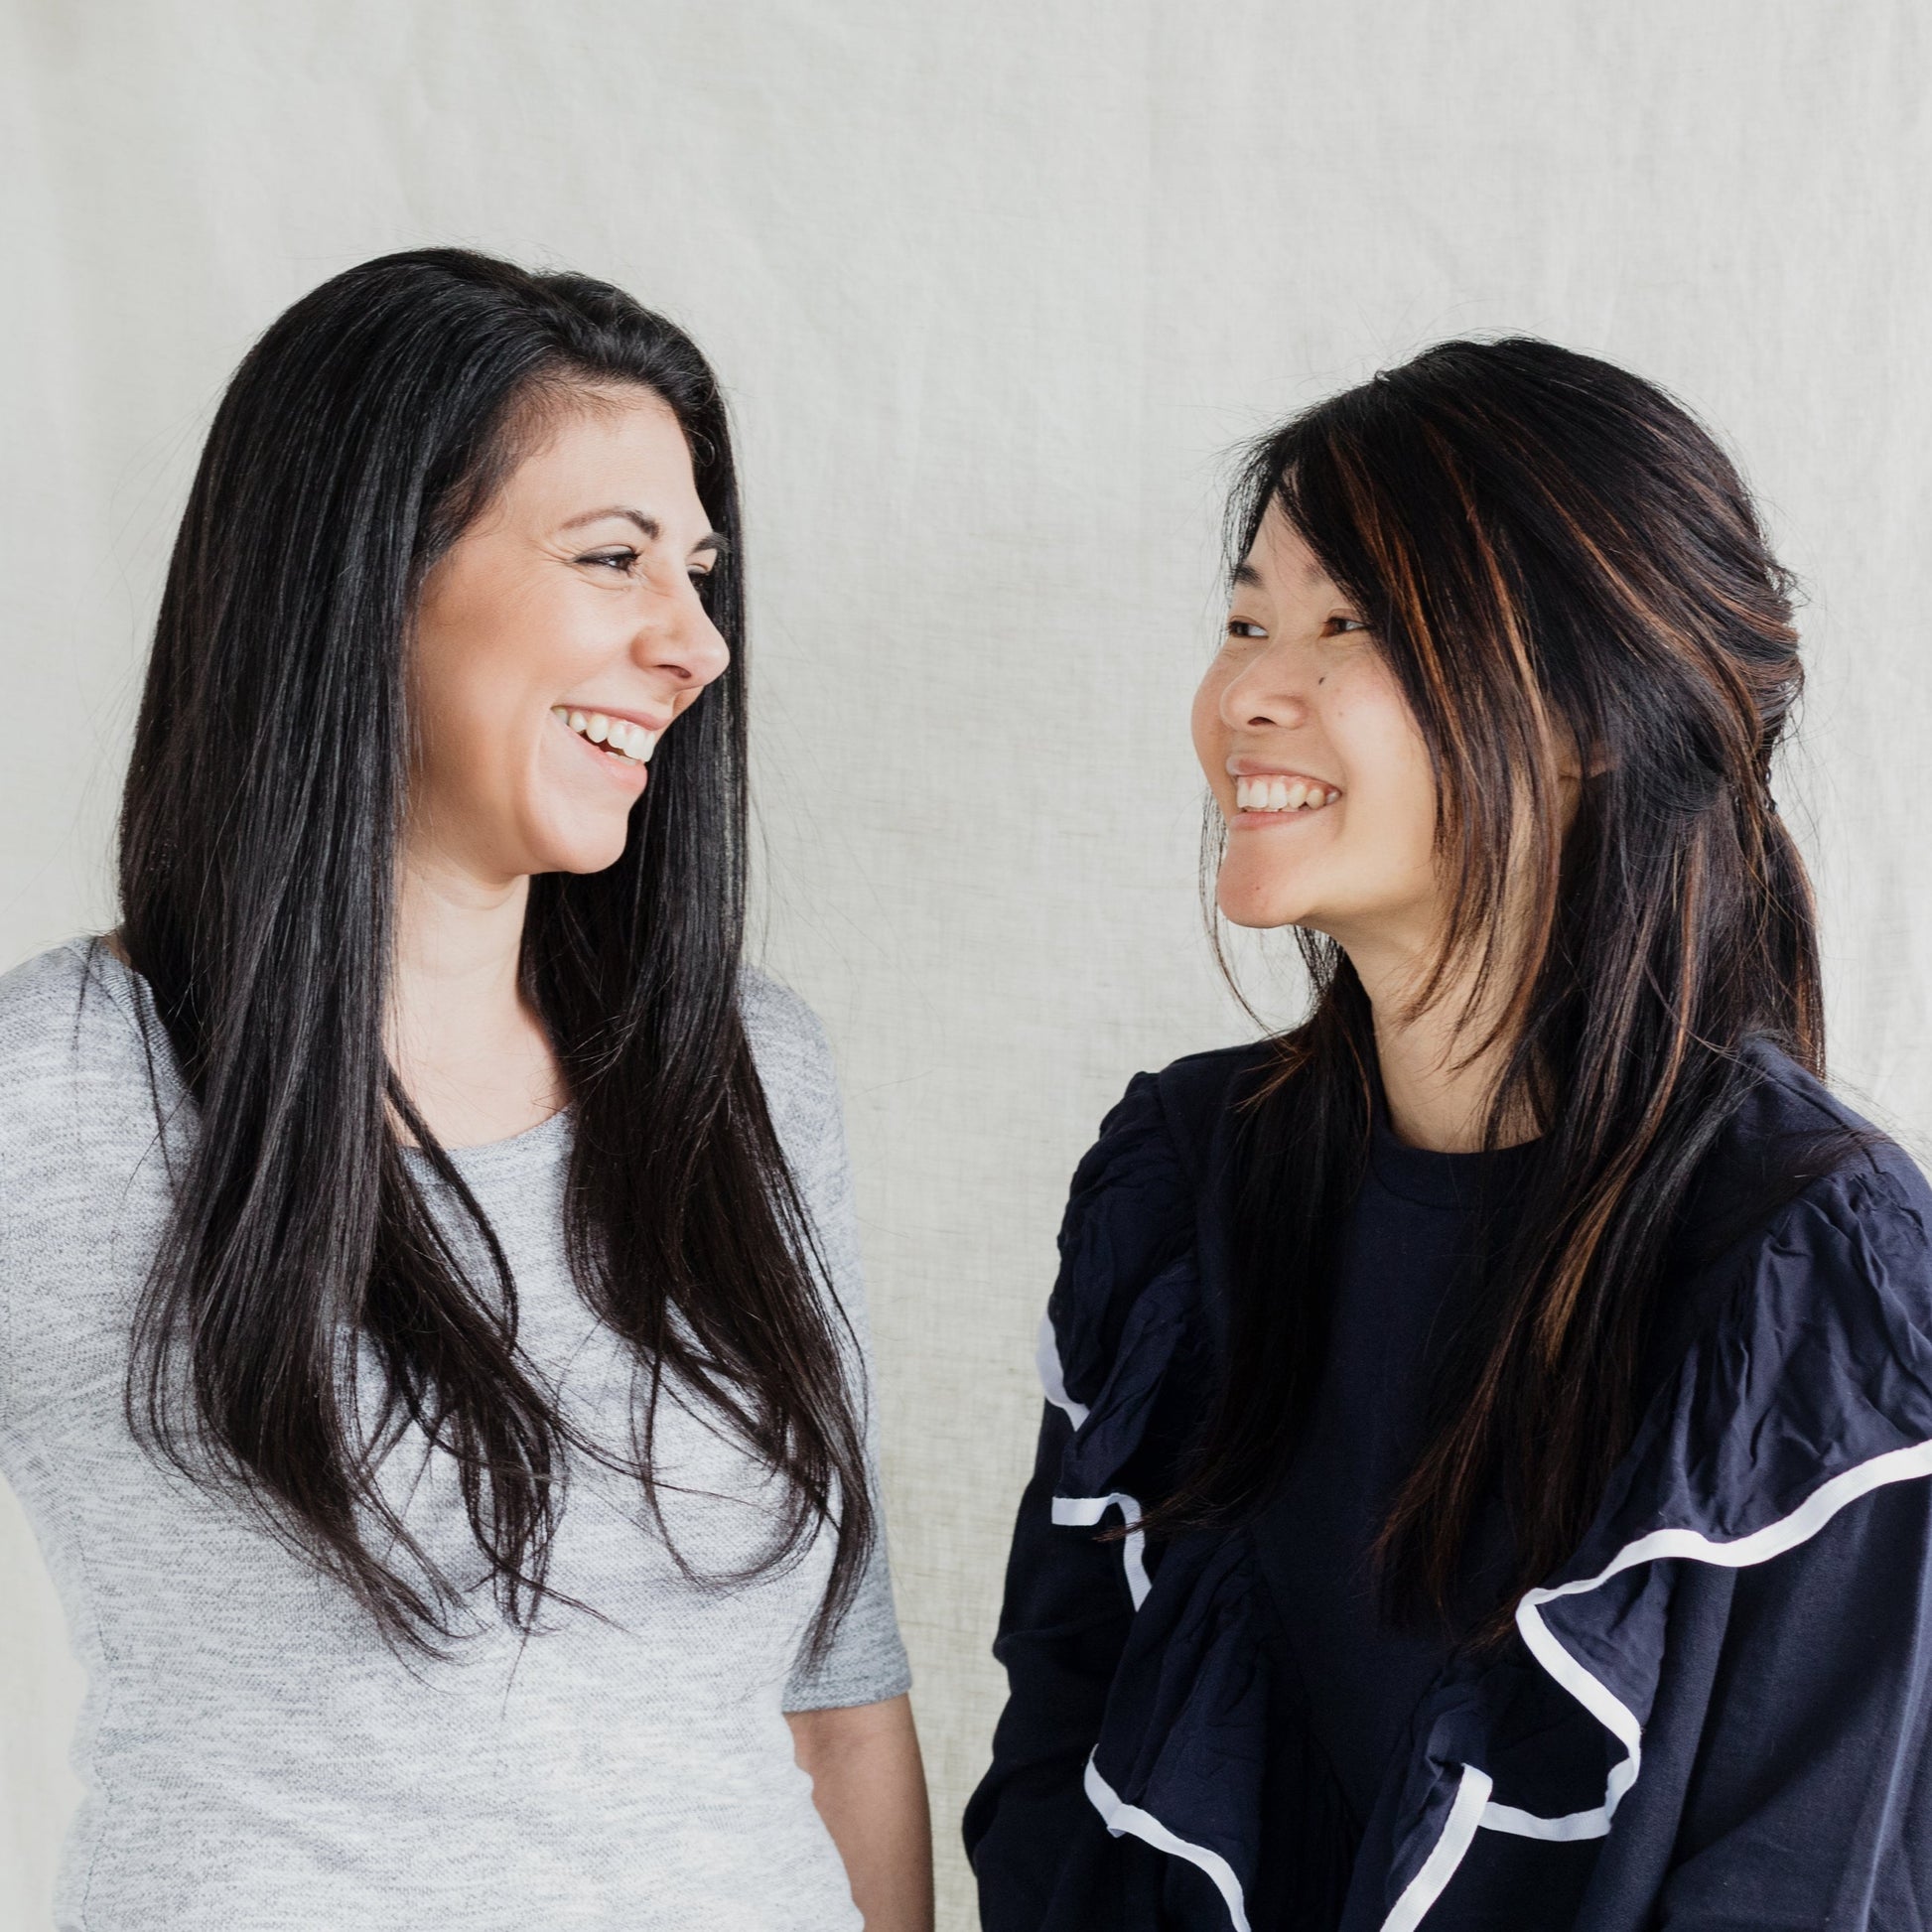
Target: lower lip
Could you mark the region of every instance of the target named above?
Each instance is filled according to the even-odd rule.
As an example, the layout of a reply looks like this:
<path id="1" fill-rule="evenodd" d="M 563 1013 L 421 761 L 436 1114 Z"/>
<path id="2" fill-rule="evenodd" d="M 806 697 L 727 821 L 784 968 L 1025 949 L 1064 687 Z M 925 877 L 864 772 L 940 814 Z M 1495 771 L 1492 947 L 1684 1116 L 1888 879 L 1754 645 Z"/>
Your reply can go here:
<path id="1" fill-rule="evenodd" d="M 1311 821 L 1326 817 L 1340 801 L 1336 800 L 1329 804 L 1312 810 L 1304 808 L 1268 812 L 1237 810 L 1230 823 L 1233 830 L 1257 830 L 1291 823 Z"/>
<path id="2" fill-rule="evenodd" d="M 606 771 L 612 778 L 629 788 L 641 790 L 647 782 L 647 766 L 642 762 L 628 759 L 607 752 L 553 717 L 552 722 L 571 739 L 581 752 Z"/>

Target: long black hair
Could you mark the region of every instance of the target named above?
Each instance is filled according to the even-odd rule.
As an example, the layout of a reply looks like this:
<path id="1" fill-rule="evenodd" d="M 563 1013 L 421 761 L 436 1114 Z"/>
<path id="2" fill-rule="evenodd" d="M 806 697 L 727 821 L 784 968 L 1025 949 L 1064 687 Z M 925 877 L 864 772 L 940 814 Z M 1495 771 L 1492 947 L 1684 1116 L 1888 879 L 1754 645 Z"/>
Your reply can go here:
<path id="1" fill-rule="evenodd" d="M 1801 687 L 1790 590 L 1733 465 L 1680 403 L 1633 373 L 1539 341 L 1449 342 L 1312 408 L 1253 446 L 1229 510 L 1230 563 L 1247 554 L 1270 507 L 1282 507 L 1339 587 L 1359 601 L 1425 738 L 1439 789 L 1437 844 L 1452 914 L 1423 1005 L 1458 985 L 1497 1020 L 1461 1047 L 1508 1046 L 1484 1136 L 1495 1147 L 1525 1121 L 1538 1133 L 1504 1213 L 1492 1214 L 1435 1390 L 1427 1443 L 1394 1499 L 1378 1545 L 1388 1596 L 1411 1611 L 1454 1604 L 1462 1552 L 1487 1498 L 1501 1492 L 1517 1551 L 1514 1594 L 1546 1578 L 1574 1548 L 1635 1427 L 1643 1359 L 1667 1277 L 1665 1258 L 1700 1167 L 1754 1076 L 1748 1042 L 1764 1038 L 1822 1074 L 1823 1023 L 1812 899 L 1800 856 L 1770 797 L 1770 763 Z M 1152 1522 L 1224 1521 L 1256 1506 L 1284 1472 L 1320 1373 L 1337 1229 L 1364 1173 L 1374 1093 L 1375 1039 L 1366 989 L 1336 944 L 1300 932 L 1315 995 L 1242 1123 L 1235 1301 L 1224 1381 L 1189 1469 Z M 1586 774 L 1567 835 L 1559 811 L 1559 759 L 1566 736 Z"/>
<path id="2" fill-rule="evenodd" d="M 812 1635 L 823 1646 L 876 1534 L 849 1341 L 768 1111 L 739 1012 L 747 820 L 744 548 L 727 411 L 712 370 L 688 336 L 612 286 L 574 274 L 535 274 L 466 250 L 432 249 L 385 256 L 340 274 L 289 309 L 250 350 L 218 407 L 172 556 L 127 777 L 120 836 L 121 946 L 146 983 L 200 1119 L 140 1311 L 128 1387 L 129 1419 L 143 1440 L 200 1479 L 224 1485 L 355 1594 L 391 1639 L 436 1650 L 458 1630 L 463 1588 L 421 1549 L 374 1477 L 381 1454 L 412 1424 L 452 1457 L 500 1615 L 529 1630 L 541 1605 L 570 1454 L 621 1455 L 663 1523 L 650 1449 L 664 1379 L 711 1403 L 786 1487 L 760 1570 L 796 1559 L 826 1524 L 837 1530 L 831 1578 Z M 621 860 L 603 873 L 535 878 L 522 940 L 523 985 L 555 1047 L 575 1116 L 564 1206 L 567 1253 L 588 1303 L 634 1350 L 641 1393 L 630 1445 L 583 1444 L 517 1348 L 517 1287 L 485 1215 L 397 1083 L 383 1044 L 410 735 L 405 662 L 423 576 L 489 499 L 547 406 L 587 385 L 649 390 L 683 425 L 700 499 L 727 544 L 702 593 L 733 661 L 659 748 Z M 405 1159 L 391 1119 L 400 1119 L 480 1239 L 484 1265 L 465 1264 Z"/>

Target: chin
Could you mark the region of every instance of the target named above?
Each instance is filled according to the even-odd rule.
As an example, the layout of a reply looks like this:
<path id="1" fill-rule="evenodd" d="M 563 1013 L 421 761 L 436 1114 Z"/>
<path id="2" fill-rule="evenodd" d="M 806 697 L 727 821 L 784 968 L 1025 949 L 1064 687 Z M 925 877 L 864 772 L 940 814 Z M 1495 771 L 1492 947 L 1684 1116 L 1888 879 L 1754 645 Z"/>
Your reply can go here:
<path id="1" fill-rule="evenodd" d="M 588 875 L 608 870 L 621 858 L 627 838 L 628 818 L 613 826 L 579 826 L 567 828 L 552 828 L 551 835 L 536 843 L 543 861 L 531 871 Z"/>
<path id="2" fill-rule="evenodd" d="M 1268 930 L 1307 923 L 1303 908 L 1299 904 L 1252 893 L 1217 893 L 1217 905 L 1223 916 L 1233 925 L 1254 930 Z"/>
<path id="3" fill-rule="evenodd" d="M 621 840 L 591 848 L 579 847 L 566 859 L 555 866 L 553 870 L 581 875 L 589 875 L 603 872 L 616 865 L 623 854 L 624 842 Z"/>
<path id="4" fill-rule="evenodd" d="M 1284 891 L 1280 880 L 1228 878 L 1224 873 L 1217 881 L 1216 903 L 1223 916 L 1233 925 L 1256 930 L 1266 930 L 1305 922 L 1309 908 L 1302 895 Z"/>

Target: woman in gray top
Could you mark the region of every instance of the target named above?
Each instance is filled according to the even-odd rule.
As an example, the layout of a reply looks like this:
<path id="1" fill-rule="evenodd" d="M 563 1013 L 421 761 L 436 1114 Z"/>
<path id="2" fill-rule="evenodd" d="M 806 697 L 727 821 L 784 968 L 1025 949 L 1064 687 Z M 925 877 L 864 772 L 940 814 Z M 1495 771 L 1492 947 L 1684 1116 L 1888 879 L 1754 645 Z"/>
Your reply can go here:
<path id="1" fill-rule="evenodd" d="M 75 1757 L 88 1794 L 62 1866 L 59 1925 L 90 1932 L 573 1927 L 922 1932 L 931 1922 L 925 1804 L 877 1508 L 863 1310 L 837 1098 L 821 1032 L 798 1001 L 740 967 L 746 789 L 739 509 L 725 412 L 710 370 L 686 337 L 610 286 L 441 249 L 388 257 L 338 276 L 281 317 L 246 359 L 215 418 L 169 575 L 123 807 L 118 933 L 48 953 L 0 983 L 0 1461 L 35 1523 L 89 1680 Z"/>

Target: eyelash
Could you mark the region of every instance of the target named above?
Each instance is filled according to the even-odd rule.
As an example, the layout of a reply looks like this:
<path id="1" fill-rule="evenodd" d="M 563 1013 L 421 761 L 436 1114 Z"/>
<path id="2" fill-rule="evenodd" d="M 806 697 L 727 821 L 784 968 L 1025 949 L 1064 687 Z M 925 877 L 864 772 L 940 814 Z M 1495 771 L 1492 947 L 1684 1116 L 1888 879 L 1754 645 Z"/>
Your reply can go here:
<path id="1" fill-rule="evenodd" d="M 617 567 L 627 575 L 633 571 L 641 554 L 629 547 L 595 553 L 588 553 L 576 559 L 577 563 Z M 712 568 L 693 568 L 688 573 L 692 581 L 701 588 L 712 574 Z"/>
<path id="2" fill-rule="evenodd" d="M 1250 621 L 1230 619 L 1227 624 L 1227 633 L 1232 637 L 1238 637 L 1245 641 L 1266 634 L 1261 625 Z M 1335 635 L 1353 634 L 1357 631 L 1366 631 L 1369 627 L 1366 621 L 1349 617 L 1335 616 L 1326 621 L 1331 624 L 1336 623 L 1351 625 L 1353 630 L 1324 633 Z"/>

